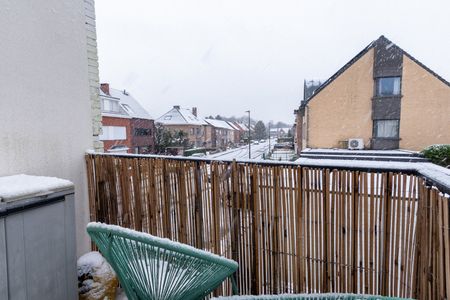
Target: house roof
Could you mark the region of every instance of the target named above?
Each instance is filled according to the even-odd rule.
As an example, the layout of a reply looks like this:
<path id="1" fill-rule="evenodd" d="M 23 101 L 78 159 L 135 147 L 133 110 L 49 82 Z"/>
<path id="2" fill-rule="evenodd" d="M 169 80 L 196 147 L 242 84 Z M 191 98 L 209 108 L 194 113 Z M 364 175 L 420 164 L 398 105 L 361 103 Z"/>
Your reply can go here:
<path id="1" fill-rule="evenodd" d="M 335 80 L 338 77 L 343 73 L 370 50 L 370 49 L 374 48 L 377 44 L 382 42 L 387 43 L 394 45 L 406 56 L 412 60 L 430 73 L 445 84 L 450 87 L 450 82 L 449 82 L 440 76 L 422 63 L 411 55 L 393 43 L 388 39 L 382 35 L 378 39 L 373 41 L 347 63 L 340 69 L 328 79 L 324 82 L 317 88 L 315 89 L 313 93 L 309 98 L 302 101 L 302 106 L 306 105 L 310 101 L 322 90 Z"/>
<path id="2" fill-rule="evenodd" d="M 237 130 L 241 131 L 245 131 L 246 129 L 242 126 L 243 125 L 237 122 L 233 122 L 233 124 L 237 129 Z"/>
<path id="3" fill-rule="evenodd" d="M 239 126 L 245 130 L 246 131 L 250 130 L 249 129 L 248 124 L 243 123 L 239 123 Z M 253 125 L 249 125 L 251 126 L 251 130 L 253 130 L 254 126 Z"/>
<path id="4" fill-rule="evenodd" d="M 226 121 L 214 119 L 206 119 L 204 120 L 212 126 L 216 128 L 218 128 L 230 130 L 234 130 L 234 128 L 229 125 Z"/>
<path id="5" fill-rule="evenodd" d="M 160 123 L 164 125 L 208 125 L 202 118 L 197 117 L 193 115 L 190 109 L 182 108 L 178 106 L 174 106 L 171 110 L 164 114 L 162 116 L 155 120 L 155 122 Z"/>
<path id="6" fill-rule="evenodd" d="M 110 98 L 114 100 L 119 100 L 120 110 L 118 113 L 114 112 L 102 113 L 105 115 L 118 117 L 146 119 L 152 120 L 153 119 L 150 115 L 139 103 L 136 99 L 131 96 L 128 92 L 110 88 L 109 90 L 110 94 L 108 95 L 104 93 L 100 88 L 99 96 L 105 98 Z"/>
<path id="7" fill-rule="evenodd" d="M 230 121 L 227 121 L 228 125 L 234 129 L 235 130 L 241 131 L 243 129 L 238 128 L 240 127 L 235 123 Z"/>

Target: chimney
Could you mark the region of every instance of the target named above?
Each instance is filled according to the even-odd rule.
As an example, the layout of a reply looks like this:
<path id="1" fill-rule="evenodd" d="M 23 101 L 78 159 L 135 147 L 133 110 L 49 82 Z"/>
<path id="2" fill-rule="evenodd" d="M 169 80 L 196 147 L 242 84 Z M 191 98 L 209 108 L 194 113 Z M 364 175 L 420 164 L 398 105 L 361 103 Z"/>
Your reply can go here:
<path id="1" fill-rule="evenodd" d="M 173 107 L 174 109 L 178 109 L 179 111 L 180 107 L 179 105 L 174 105 Z"/>
<path id="2" fill-rule="evenodd" d="M 110 95 L 109 84 L 107 83 L 101 83 L 100 86 L 100 88 L 103 92 L 104 93 L 107 95 Z"/>
<path id="3" fill-rule="evenodd" d="M 197 116 L 197 107 L 193 107 L 192 109 L 192 113 L 196 118 Z"/>

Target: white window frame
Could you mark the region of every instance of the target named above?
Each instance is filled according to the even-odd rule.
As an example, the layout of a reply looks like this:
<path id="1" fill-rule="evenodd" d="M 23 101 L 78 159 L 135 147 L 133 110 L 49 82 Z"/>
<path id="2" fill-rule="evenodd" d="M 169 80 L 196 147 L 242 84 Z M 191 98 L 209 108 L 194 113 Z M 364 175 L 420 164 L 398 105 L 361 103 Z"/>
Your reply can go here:
<path id="1" fill-rule="evenodd" d="M 399 120 L 374 120 L 374 137 L 377 138 L 385 138 L 398 139 L 399 137 Z"/>
<path id="2" fill-rule="evenodd" d="M 102 129 L 102 133 L 99 137 L 100 141 L 113 140 L 126 140 L 127 138 L 127 131 L 125 126 L 103 126 Z"/>

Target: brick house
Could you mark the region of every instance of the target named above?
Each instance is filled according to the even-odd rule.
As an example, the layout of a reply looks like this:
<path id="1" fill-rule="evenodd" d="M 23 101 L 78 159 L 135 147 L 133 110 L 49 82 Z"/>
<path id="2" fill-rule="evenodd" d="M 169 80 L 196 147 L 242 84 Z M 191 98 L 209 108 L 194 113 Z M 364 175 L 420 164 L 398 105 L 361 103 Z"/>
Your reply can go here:
<path id="1" fill-rule="evenodd" d="M 233 143 L 237 145 L 238 144 L 239 144 L 242 138 L 242 137 L 244 130 L 242 127 L 241 128 L 237 122 L 232 122 L 228 121 L 227 123 L 233 128 Z"/>
<path id="2" fill-rule="evenodd" d="M 186 108 L 182 108 L 178 105 L 174 105 L 172 109 L 155 120 L 155 122 L 161 124 L 165 128 L 173 132 L 178 131 L 182 131 L 186 133 L 189 144 L 192 147 L 210 147 L 212 144 L 211 136 L 207 137 L 207 127 L 211 126 L 201 118 L 197 117 L 197 108 L 195 107 L 191 110 Z"/>
<path id="3" fill-rule="evenodd" d="M 100 89 L 100 96 L 102 112 L 102 133 L 99 139 L 103 141 L 105 152 L 123 152 L 140 154 L 153 153 L 155 144 L 154 136 L 155 130 L 154 121 L 148 113 L 128 92 L 110 88 L 108 83 L 102 83 Z"/>
<path id="4" fill-rule="evenodd" d="M 326 81 L 312 91 L 307 91 L 311 94 L 304 99 L 296 113 L 296 138 L 298 151 L 307 148 L 335 148 L 344 147 L 348 140 L 354 138 L 363 140 L 364 148 L 377 150 L 386 149 L 404 149 L 417 151 L 433 144 L 450 143 L 450 83 L 435 73 L 408 53 L 383 36 L 371 43 Z"/>
<path id="5" fill-rule="evenodd" d="M 212 132 L 211 137 L 212 144 L 212 148 L 221 148 L 223 149 L 230 145 L 234 143 L 234 128 L 229 125 L 226 121 L 214 119 L 204 119 L 210 126 L 209 128 Z"/>

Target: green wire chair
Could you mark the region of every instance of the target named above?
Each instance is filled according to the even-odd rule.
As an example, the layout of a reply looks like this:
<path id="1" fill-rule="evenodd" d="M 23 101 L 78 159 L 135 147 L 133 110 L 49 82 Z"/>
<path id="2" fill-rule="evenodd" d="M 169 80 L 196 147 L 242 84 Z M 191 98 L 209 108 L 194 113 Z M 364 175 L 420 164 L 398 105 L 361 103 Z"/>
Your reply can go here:
<path id="1" fill-rule="evenodd" d="M 146 299 L 169 299 L 173 300 L 180 299 L 200 299 L 205 297 L 236 271 L 239 266 L 236 262 L 217 255 L 182 244 L 118 226 L 99 223 L 89 223 L 86 230 L 105 258 L 111 265 L 116 272 L 120 282 L 126 293 L 129 300 Z M 236 293 L 234 281 L 233 289 Z"/>
<path id="2" fill-rule="evenodd" d="M 217 300 L 280 300 L 286 300 L 284 299 L 293 300 L 374 300 L 403 299 L 407 298 L 400 298 L 380 296 L 370 295 L 345 294 L 333 293 L 324 293 L 322 294 L 290 294 L 270 295 L 248 296 L 237 296 L 223 297 L 211 298 L 210 300 L 216 299 Z"/>

